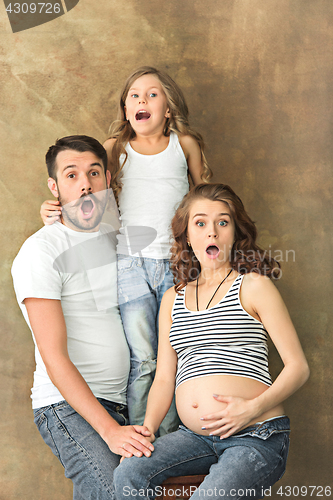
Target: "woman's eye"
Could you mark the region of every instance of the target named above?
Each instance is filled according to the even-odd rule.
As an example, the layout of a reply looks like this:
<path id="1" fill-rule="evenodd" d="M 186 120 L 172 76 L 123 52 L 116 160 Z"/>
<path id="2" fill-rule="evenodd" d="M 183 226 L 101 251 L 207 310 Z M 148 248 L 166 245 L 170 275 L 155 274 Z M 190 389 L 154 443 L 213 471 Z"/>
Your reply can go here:
<path id="1" fill-rule="evenodd" d="M 197 224 L 199 227 L 202 227 L 206 224 L 202 221 L 198 221 Z"/>
<path id="2" fill-rule="evenodd" d="M 223 226 L 227 225 L 227 221 L 223 220 L 221 222 L 220 220 L 218 224 L 221 226 Z"/>

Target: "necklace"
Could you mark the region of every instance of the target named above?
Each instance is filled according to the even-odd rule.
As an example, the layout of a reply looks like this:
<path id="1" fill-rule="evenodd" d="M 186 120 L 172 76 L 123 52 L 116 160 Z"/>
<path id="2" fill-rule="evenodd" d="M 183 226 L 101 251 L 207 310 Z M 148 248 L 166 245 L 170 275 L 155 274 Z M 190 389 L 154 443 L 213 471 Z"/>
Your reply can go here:
<path id="1" fill-rule="evenodd" d="M 233 269 L 232 268 L 229 272 L 221 282 L 216 289 L 208 303 L 205 309 L 208 309 L 209 306 L 217 292 L 221 286 L 229 276 L 231 273 Z M 199 311 L 198 298 L 198 281 L 199 277 L 198 275 L 196 286 L 196 299 L 197 311 Z"/>

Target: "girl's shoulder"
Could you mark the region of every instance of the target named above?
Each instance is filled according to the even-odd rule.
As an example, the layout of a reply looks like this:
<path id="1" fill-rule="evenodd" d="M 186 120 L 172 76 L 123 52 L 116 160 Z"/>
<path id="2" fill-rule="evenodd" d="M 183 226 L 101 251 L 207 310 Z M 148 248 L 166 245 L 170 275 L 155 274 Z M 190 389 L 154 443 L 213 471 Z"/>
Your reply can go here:
<path id="1" fill-rule="evenodd" d="M 104 142 L 103 146 L 109 155 L 111 152 L 113 148 L 116 141 L 116 138 L 109 138 Z"/>
<path id="2" fill-rule="evenodd" d="M 178 138 L 180 144 L 183 150 L 186 157 L 187 158 L 194 151 L 200 151 L 200 148 L 197 140 L 191 135 L 179 135 Z"/>

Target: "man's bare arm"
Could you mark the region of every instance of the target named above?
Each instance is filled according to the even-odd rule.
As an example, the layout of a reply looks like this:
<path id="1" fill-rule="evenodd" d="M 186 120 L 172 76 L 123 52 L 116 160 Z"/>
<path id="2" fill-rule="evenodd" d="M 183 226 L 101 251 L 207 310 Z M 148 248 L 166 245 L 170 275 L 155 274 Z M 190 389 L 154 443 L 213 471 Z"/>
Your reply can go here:
<path id="1" fill-rule="evenodd" d="M 100 435 L 114 453 L 127 457 L 132 455 L 139 456 L 145 455 L 150 456 L 153 447 L 146 437 L 151 434 L 142 426 L 120 426 L 108 413 L 95 397 L 86 382 L 69 357 L 67 346 L 67 334 L 65 321 L 60 300 L 33 298 L 26 298 L 24 302 L 28 313 L 29 319 L 39 351 L 46 367 L 47 372 L 52 382 L 56 386 L 63 397 Z"/>

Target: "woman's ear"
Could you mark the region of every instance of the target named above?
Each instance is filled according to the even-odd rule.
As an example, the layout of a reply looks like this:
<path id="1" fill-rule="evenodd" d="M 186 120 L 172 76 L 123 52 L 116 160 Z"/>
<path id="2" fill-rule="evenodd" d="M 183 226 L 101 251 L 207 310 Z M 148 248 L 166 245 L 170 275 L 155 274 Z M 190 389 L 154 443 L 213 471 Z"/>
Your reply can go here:
<path id="1" fill-rule="evenodd" d="M 48 186 L 52 194 L 57 198 L 59 197 L 59 194 L 57 185 L 56 181 L 52 178 L 50 177 L 48 180 Z"/>

